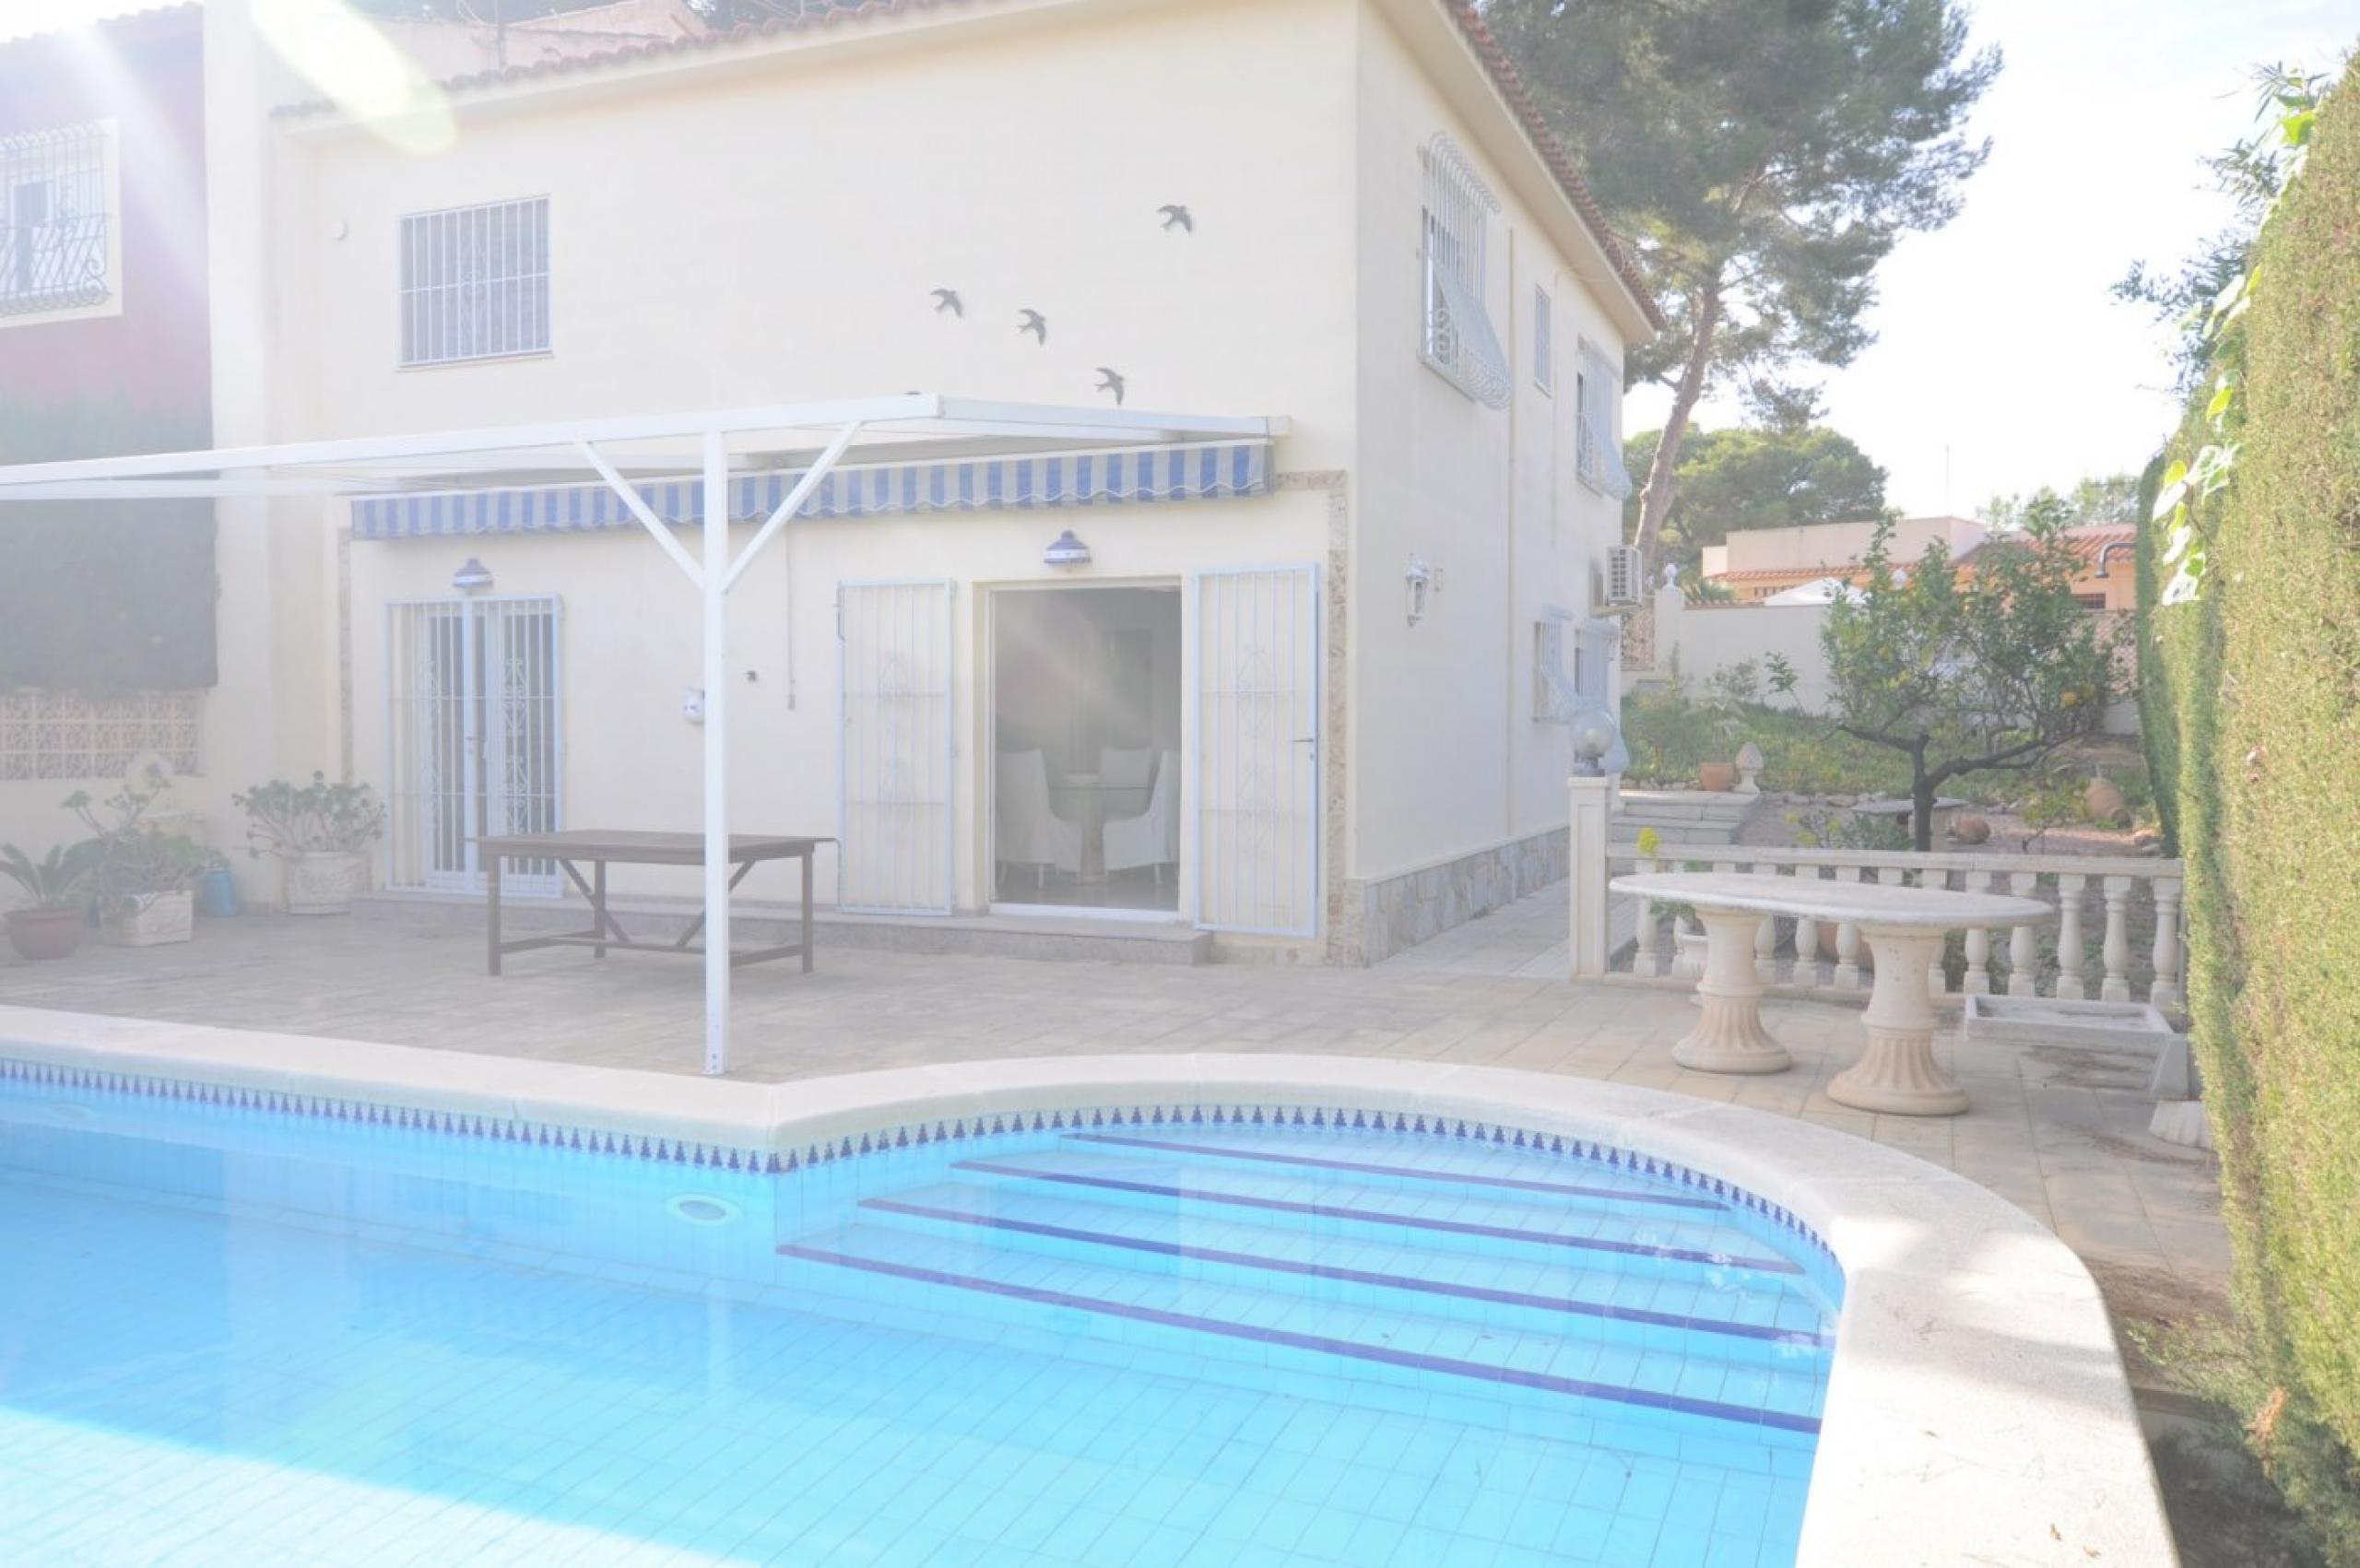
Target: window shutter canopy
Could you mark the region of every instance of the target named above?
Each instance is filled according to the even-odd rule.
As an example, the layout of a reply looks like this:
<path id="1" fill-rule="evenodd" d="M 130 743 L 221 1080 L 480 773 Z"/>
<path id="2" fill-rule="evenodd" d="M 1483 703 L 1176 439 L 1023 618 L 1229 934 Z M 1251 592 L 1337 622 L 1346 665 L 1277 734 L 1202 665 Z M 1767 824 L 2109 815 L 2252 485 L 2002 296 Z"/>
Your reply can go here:
<path id="1" fill-rule="evenodd" d="M 1615 434 L 1615 417 L 1622 394 L 1621 364 L 1587 340 L 1580 347 L 1581 379 L 1580 439 L 1576 464 L 1581 477 L 1618 501 L 1628 498 L 1635 488 L 1622 460 L 1621 444 Z"/>

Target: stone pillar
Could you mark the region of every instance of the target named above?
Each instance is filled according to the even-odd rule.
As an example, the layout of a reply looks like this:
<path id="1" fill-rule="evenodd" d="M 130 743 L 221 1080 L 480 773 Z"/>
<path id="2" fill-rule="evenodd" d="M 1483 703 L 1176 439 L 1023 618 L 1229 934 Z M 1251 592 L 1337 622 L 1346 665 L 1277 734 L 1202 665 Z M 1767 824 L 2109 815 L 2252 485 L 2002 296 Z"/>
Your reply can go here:
<path id="1" fill-rule="evenodd" d="M 1570 975 L 1575 979 L 1600 977 L 1608 973 L 1610 952 L 1608 884 L 1611 874 L 1608 857 L 1608 828 L 1611 807 L 1610 777 L 1575 777 L 1568 779 L 1569 805 Z"/>

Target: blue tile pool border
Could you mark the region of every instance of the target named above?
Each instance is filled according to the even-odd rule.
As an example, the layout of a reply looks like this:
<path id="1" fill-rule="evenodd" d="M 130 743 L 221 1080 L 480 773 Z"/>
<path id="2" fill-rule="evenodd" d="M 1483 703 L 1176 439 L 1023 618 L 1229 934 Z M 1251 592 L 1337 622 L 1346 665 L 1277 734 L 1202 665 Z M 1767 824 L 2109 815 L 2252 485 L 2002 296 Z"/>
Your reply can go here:
<path id="1" fill-rule="evenodd" d="M 988 1113 L 917 1120 L 780 1150 L 712 1144 L 688 1139 L 338 1097 L 315 1095 L 0 1056 L 0 1080 L 303 1119 L 537 1147 L 591 1157 L 630 1159 L 749 1173 L 780 1175 L 946 1143 L 967 1143 L 1018 1135 L 1135 1128 L 1292 1128 L 1396 1134 L 1406 1138 L 1480 1143 L 1550 1156 L 1625 1175 L 1666 1182 L 1756 1217 L 1808 1246 L 1841 1275 L 1841 1265 L 1823 1238 L 1790 1209 L 1705 1171 L 1595 1140 L 1478 1120 L 1323 1104 L 1162 1102 L 1126 1105 Z"/>

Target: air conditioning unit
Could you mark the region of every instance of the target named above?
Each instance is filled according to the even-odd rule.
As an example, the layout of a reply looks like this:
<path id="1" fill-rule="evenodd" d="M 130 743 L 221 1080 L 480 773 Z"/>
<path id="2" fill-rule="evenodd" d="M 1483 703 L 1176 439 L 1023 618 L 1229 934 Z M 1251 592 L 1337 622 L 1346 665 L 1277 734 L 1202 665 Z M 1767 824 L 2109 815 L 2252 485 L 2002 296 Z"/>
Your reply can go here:
<path id="1" fill-rule="evenodd" d="M 1642 602 L 1642 553 L 1635 546 L 1614 545 L 1607 548 L 1604 575 L 1604 603 L 1609 606 L 1636 606 Z"/>

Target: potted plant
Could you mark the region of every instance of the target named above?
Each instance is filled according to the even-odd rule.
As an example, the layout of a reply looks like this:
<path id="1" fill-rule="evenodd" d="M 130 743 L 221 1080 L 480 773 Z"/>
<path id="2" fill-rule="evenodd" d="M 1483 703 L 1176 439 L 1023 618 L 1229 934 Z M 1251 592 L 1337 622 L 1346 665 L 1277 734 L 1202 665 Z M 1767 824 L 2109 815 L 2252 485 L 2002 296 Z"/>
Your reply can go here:
<path id="1" fill-rule="evenodd" d="M 1670 917 L 1673 956 L 1670 973 L 1675 976 L 1696 977 L 1702 974 L 1707 937 L 1697 925 L 1693 906 L 1681 901 L 1651 901 L 1657 912 Z M 1642 868 L 1692 871 L 1703 868 L 1696 863 L 1676 863 L 1668 867 L 1652 865 L 1660 855 L 1664 844 L 1660 833 L 1654 828 L 1642 829 L 1637 840 L 1639 858 L 1647 864 Z"/>
<path id="2" fill-rule="evenodd" d="M 147 946 L 191 940 L 194 931 L 194 900 L 189 887 L 205 861 L 205 851 L 186 836 L 165 832 L 146 820 L 148 813 L 167 787 L 160 774 L 151 774 L 146 785 L 129 783 L 103 805 L 112 820 L 102 819 L 88 792 L 77 792 L 64 803 L 92 831 L 91 870 L 102 940 L 118 946 Z"/>
<path id="3" fill-rule="evenodd" d="M 274 780 L 231 798 L 248 815 L 251 853 L 258 856 L 266 850 L 280 857 L 285 878 L 285 911 L 292 915 L 348 914 L 365 871 L 365 848 L 381 834 L 384 814 L 367 784 L 331 784 L 317 771 L 307 785 Z"/>
<path id="4" fill-rule="evenodd" d="M 11 944 L 20 957 L 32 961 L 64 960 L 78 948 L 84 930 L 84 914 L 95 844 L 86 843 L 55 846 L 38 863 L 14 843 L 0 847 L 0 873 L 19 885 L 30 902 L 8 912 L 5 919 Z"/>
<path id="5" fill-rule="evenodd" d="M 1708 683 L 1705 701 L 1729 755 L 1740 755 L 1747 729 L 1746 707 L 1759 699 L 1759 684 L 1755 662 L 1748 660 L 1717 672 Z M 1739 761 L 1706 761 L 1699 765 L 1698 781 L 1703 790 L 1722 794 L 1735 790 L 1740 779 Z"/>

